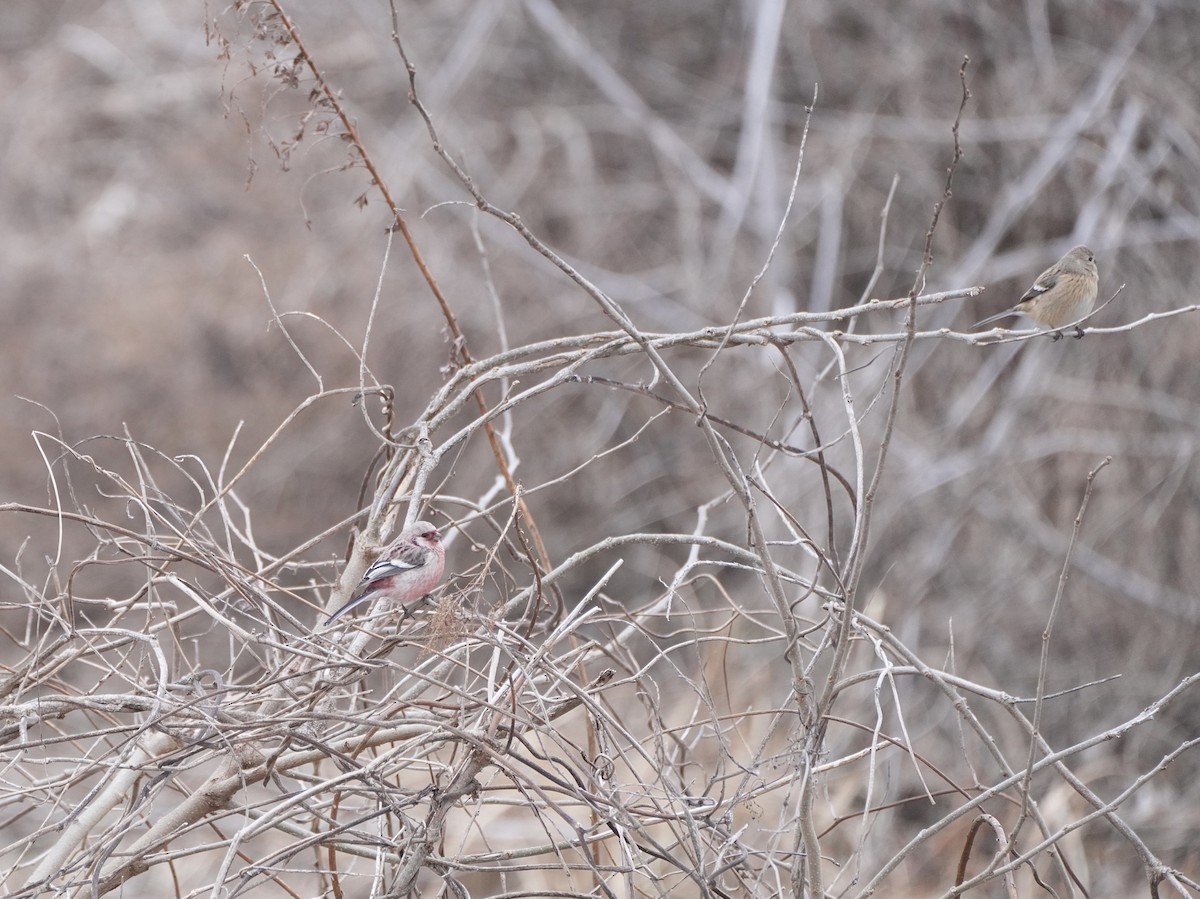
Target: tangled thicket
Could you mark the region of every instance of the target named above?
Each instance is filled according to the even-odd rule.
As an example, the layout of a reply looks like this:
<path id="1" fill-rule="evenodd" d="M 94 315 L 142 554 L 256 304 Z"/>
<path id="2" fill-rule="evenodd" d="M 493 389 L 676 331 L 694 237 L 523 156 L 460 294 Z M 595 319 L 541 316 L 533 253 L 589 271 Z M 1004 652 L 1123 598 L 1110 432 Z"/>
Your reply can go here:
<path id="1" fill-rule="evenodd" d="M 192 353 L 160 366 L 147 345 L 116 383 L 137 385 L 158 423 L 79 440 L 73 419 L 34 432 L 47 498 L 4 503 L 5 535 L 30 532 L 6 558 L 0 702 L 5 894 L 102 895 L 122 888 L 180 895 L 721 896 L 1020 895 L 1200 894 L 1195 765 L 1197 520 L 1194 335 L 1181 235 L 1200 235 L 1196 112 L 1170 103 L 1169 79 L 1146 77 L 1155 50 L 1179 40 L 1175 9 L 1132 6 L 1083 23 L 1028 17 L 1018 29 L 929 0 L 904 28 L 880 14 L 758 4 L 736 23 L 717 3 L 627 9 L 619 18 L 528 0 L 433 12 L 396 5 L 373 37 L 378 58 L 342 82 L 321 50 L 347 24 L 280 4 L 238 4 L 208 24 L 225 67 L 224 107 L 280 164 L 350 172 L 305 183 L 304 208 L 368 169 L 359 205 L 395 224 L 367 253 L 315 228 L 353 286 L 323 308 L 281 301 L 272 266 L 254 261 L 273 348 L 254 368 L 255 344 L 222 301 L 177 307 L 199 327 Z M 1045 239 L 1086 239 L 1100 253 L 1103 302 L 1083 341 L 955 330 L 1005 302 L 981 277 L 1027 279 L 1058 254 Z M 382 610 L 325 626 L 388 535 L 419 514 L 446 534 L 449 578 L 408 618 Z M 192 445 L 197 408 L 153 397 L 191 364 L 209 364 L 264 411 L 219 442 Z M 1023 44 L 1058 52 L 1037 57 L 1049 114 L 1017 118 L 1003 100 L 1029 90 L 990 56 Z M 878 60 L 870 78 L 831 75 L 814 96 L 802 53 L 829 69 L 833 50 Z M 921 56 L 932 22 L 976 61 Z M 322 280 L 313 260 L 279 256 L 301 294 Z M 918 148 L 895 178 L 872 150 L 879 141 Z M 884 42 L 913 72 L 888 92 Z M 347 254 L 382 256 L 382 274 L 350 270 Z"/>

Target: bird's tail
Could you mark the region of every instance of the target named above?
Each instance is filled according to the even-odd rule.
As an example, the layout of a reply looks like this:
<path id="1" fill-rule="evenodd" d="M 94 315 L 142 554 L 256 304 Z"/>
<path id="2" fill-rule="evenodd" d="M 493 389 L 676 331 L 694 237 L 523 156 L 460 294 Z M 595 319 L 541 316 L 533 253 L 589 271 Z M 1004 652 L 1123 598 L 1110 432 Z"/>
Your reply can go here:
<path id="1" fill-rule="evenodd" d="M 977 322 L 971 326 L 972 330 L 991 323 L 1008 317 L 1018 313 L 1015 308 L 1011 308 Z"/>

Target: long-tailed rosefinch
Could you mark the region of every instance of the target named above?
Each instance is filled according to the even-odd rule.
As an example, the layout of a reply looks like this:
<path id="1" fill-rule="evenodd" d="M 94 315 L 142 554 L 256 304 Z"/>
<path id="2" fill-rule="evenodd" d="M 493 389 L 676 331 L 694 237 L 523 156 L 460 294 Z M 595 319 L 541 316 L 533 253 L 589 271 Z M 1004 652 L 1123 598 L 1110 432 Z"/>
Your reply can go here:
<path id="1" fill-rule="evenodd" d="M 385 598 L 405 609 L 407 605 L 426 596 L 439 582 L 443 574 L 445 552 L 438 529 L 428 522 L 418 521 L 404 530 L 392 543 L 382 550 L 378 558 L 367 570 L 349 600 L 326 620 L 328 625 L 346 612 L 362 604 Z"/>
<path id="2" fill-rule="evenodd" d="M 1086 316 L 1093 308 L 1098 292 L 1098 271 L 1092 251 L 1083 245 L 1075 247 L 1037 278 L 1033 285 L 1012 308 L 976 323 L 973 327 L 977 328 L 1013 314 L 1025 314 L 1040 326 L 1055 330 L 1054 339 L 1062 337 L 1059 329 Z M 1081 338 L 1084 331 L 1076 324 L 1074 337 Z"/>

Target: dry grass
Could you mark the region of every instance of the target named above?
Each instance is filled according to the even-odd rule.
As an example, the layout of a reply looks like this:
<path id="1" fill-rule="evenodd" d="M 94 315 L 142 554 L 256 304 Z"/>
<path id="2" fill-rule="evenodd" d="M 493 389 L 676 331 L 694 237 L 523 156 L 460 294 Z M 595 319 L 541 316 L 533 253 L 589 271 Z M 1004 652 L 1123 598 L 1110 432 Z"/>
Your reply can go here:
<path id="1" fill-rule="evenodd" d="M 0 12 L 5 121 L 0 298 L 5 466 L 0 472 L 1 843 L 5 894 L 126 894 L 752 896 L 950 896 L 965 844 L 972 895 L 1033 895 L 1040 878 L 1060 896 L 1200 895 L 1196 764 L 1200 514 L 1195 244 L 1200 235 L 1200 34 L 1188 3 L 1106 4 L 1080 16 L 1041 4 L 920 4 L 855 11 L 830 4 L 524 3 L 402 4 L 395 21 L 423 108 L 415 108 L 388 10 L 375 4 L 287 4 L 315 71 L 271 3 L 220 9 L 17 3 Z M 387 534 L 417 513 L 444 526 L 450 575 L 434 603 L 403 623 L 388 615 L 321 627 Z M 980 337 L 962 329 L 1010 300 L 1067 246 L 1083 240 L 1099 253 L 1104 307 L 1082 341 Z M 930 226 L 953 165 L 962 56 L 971 57 L 952 196 Z"/>

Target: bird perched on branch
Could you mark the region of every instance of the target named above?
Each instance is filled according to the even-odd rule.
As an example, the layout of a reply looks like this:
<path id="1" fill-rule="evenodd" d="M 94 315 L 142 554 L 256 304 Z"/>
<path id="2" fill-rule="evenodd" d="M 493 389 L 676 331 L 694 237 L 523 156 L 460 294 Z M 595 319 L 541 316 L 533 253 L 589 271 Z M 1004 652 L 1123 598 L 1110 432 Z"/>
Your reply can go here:
<path id="1" fill-rule="evenodd" d="M 407 615 L 407 605 L 425 597 L 440 581 L 444 568 L 445 552 L 438 529 L 428 522 L 418 521 L 403 530 L 395 540 L 382 550 L 377 560 L 370 565 L 348 601 L 327 619 L 326 624 L 331 623 L 348 611 L 360 605 L 370 603 L 377 599 L 386 598 L 402 608 Z"/>
<path id="2" fill-rule="evenodd" d="M 1028 316 L 1039 326 L 1055 330 L 1052 339 L 1057 340 L 1062 337 L 1061 328 L 1084 317 L 1093 309 L 1098 293 L 1098 271 L 1093 253 L 1088 247 L 1080 245 L 1073 248 L 1057 262 L 1041 274 L 1015 305 L 1010 309 L 976 323 L 973 329 L 1018 313 Z M 1076 324 L 1074 337 L 1082 338 L 1084 331 Z"/>

